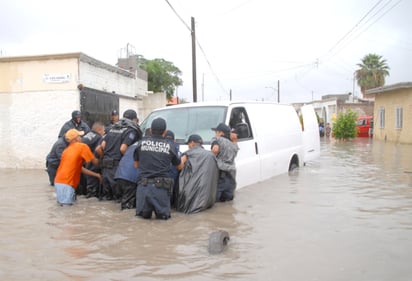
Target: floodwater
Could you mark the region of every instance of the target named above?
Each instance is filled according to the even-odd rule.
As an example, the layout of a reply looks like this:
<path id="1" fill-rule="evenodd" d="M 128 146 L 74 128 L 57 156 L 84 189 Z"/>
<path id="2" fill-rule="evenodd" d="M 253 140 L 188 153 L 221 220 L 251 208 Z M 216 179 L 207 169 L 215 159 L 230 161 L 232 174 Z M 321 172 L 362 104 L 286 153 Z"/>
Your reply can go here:
<path id="1" fill-rule="evenodd" d="M 351 142 L 322 141 L 320 159 L 301 168 L 296 174 L 279 176 L 264 182 L 239 189 L 233 202 L 219 203 L 209 210 L 198 214 L 188 215 L 174 212 L 170 221 L 145 220 L 136 218 L 133 210 L 120 211 L 118 204 L 80 197 L 74 207 L 61 207 L 56 204 L 53 188 L 48 185 L 46 172 L 39 170 L 0 170 L 0 280 L 279 280 L 283 281 L 340 280 L 385 280 L 408 281 L 412 279 L 412 146 L 380 142 L 369 139 L 358 139 Z M 218 229 L 227 231 L 230 236 L 228 247 L 222 254 L 210 255 L 207 250 L 209 234 Z"/>

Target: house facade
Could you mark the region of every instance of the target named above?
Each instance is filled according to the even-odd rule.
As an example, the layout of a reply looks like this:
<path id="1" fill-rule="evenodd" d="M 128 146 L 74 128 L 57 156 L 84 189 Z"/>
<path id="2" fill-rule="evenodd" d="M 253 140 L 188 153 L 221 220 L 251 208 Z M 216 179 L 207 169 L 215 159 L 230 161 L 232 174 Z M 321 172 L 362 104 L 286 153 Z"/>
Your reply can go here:
<path id="1" fill-rule="evenodd" d="M 332 127 L 336 120 L 340 113 L 344 113 L 349 109 L 356 113 L 358 116 L 367 115 L 373 115 L 374 104 L 373 100 L 354 99 L 350 94 L 338 94 L 334 95 L 326 95 L 322 96 L 321 100 L 313 101 L 307 104 L 312 104 L 318 117 L 323 124 L 329 123 Z M 295 104 L 295 108 L 299 108 L 303 104 Z"/>
<path id="2" fill-rule="evenodd" d="M 372 89 L 366 91 L 365 95 L 371 97 L 375 97 L 374 118 L 374 138 L 377 139 L 406 144 L 412 144 L 412 82 L 404 82 Z"/>
<path id="3" fill-rule="evenodd" d="M 76 110 L 81 110 L 84 120 L 91 124 L 95 121 L 109 122 L 110 113 L 114 108 L 122 114 L 126 109 L 135 109 L 141 121 L 152 109 L 165 105 L 165 94 L 152 94 L 147 91 L 147 73 L 141 70 L 129 71 L 97 60 L 82 53 L 69 53 L 64 54 L 16 57 L 0 57 L 0 144 L 2 148 L 0 152 L 0 168 L 44 168 L 46 156 L 56 139 L 60 129 L 64 123 L 71 119 L 71 111 Z"/>

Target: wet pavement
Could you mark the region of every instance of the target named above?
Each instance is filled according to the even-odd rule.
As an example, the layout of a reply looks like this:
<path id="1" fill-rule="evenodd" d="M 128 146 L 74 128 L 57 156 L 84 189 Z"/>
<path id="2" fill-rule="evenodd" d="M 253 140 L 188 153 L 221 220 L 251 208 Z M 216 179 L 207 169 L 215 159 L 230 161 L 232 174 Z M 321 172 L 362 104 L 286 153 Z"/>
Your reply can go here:
<path id="1" fill-rule="evenodd" d="M 216 204 L 213 208 L 202 213 L 190 215 L 173 212 L 170 221 L 143 220 L 135 217 L 133 210 L 120 211 L 119 205 L 112 202 L 101 202 L 81 196 L 73 207 L 61 207 L 56 204 L 53 188 L 47 184 L 47 173 L 42 170 L 0 170 L 0 219 L 0 280 L 283 280 L 352 280 L 387 280 L 408 281 L 412 279 L 412 146 L 387 143 L 362 138 L 351 142 L 321 141 L 321 158 L 301 168 L 294 175 L 284 175 L 238 190 L 234 202 Z M 230 236 L 227 250 L 212 256 L 208 251 L 209 234 L 217 230 L 226 230 Z"/>

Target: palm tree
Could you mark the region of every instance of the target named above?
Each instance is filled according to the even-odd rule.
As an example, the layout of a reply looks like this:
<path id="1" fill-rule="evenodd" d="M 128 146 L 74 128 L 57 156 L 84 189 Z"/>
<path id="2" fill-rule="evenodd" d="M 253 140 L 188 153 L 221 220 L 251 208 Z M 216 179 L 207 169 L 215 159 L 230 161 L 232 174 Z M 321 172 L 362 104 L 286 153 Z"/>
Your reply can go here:
<path id="1" fill-rule="evenodd" d="M 369 54 L 364 56 L 360 63 L 356 65 L 361 68 L 355 71 L 358 86 L 361 88 L 362 95 L 364 95 L 366 90 L 374 88 L 383 86 L 385 83 L 385 77 L 389 76 L 389 72 L 390 68 L 386 63 L 386 59 L 382 59 L 382 56 L 375 54 Z"/>

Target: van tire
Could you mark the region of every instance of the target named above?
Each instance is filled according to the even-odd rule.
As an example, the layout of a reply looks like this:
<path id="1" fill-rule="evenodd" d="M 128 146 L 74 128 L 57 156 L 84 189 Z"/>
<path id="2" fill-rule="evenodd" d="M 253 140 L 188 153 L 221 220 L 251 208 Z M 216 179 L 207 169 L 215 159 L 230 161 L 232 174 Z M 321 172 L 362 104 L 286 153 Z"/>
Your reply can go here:
<path id="1" fill-rule="evenodd" d="M 299 167 L 295 162 L 291 162 L 293 163 L 290 163 L 289 168 L 289 173 L 293 173 L 293 174 L 297 172 Z"/>

